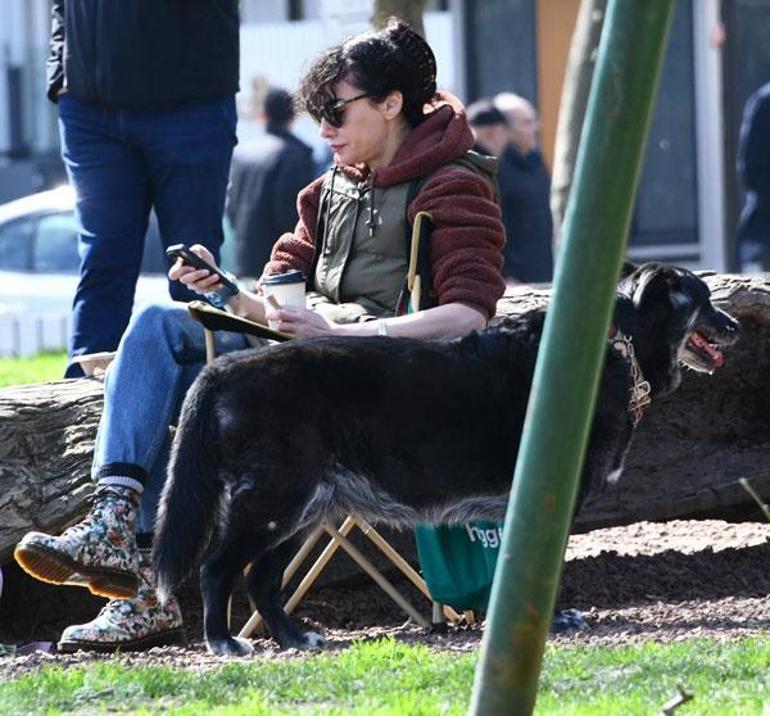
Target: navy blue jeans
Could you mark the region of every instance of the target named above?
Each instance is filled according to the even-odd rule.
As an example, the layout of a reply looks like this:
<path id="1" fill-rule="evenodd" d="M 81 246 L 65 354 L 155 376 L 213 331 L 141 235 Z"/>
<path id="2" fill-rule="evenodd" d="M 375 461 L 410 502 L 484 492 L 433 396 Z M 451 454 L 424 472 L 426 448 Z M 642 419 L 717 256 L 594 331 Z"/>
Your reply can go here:
<path id="1" fill-rule="evenodd" d="M 77 193 L 76 213 L 80 235 L 81 274 L 73 305 L 73 329 L 69 356 L 116 349 L 130 318 L 150 209 L 154 207 L 164 245 L 180 242 L 204 244 L 218 258 L 223 237 L 222 220 L 231 157 L 235 142 L 236 115 L 234 97 L 163 109 L 111 109 L 84 102 L 65 93 L 59 97 L 59 123 L 62 155 L 71 182 Z M 176 281 L 169 286 L 172 297 L 183 301 L 193 297 Z M 83 375 L 75 363 L 67 367 L 67 378 Z"/>

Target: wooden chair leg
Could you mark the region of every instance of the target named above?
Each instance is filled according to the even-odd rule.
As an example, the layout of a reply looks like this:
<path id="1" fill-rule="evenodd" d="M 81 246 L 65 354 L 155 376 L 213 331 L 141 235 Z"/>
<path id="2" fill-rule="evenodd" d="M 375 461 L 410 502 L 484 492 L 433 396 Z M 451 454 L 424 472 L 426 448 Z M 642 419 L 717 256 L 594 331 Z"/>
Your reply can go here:
<path id="1" fill-rule="evenodd" d="M 290 614 L 308 591 L 339 547 L 339 543 L 332 539 L 324 549 L 284 606 L 286 613 Z M 237 636 L 247 638 L 251 636 L 252 632 L 261 625 L 262 621 L 261 615 L 255 610 Z M 355 519 L 349 515 L 340 527 L 340 532 L 346 535 L 355 525 Z M 283 584 L 287 583 L 286 574 L 293 567 L 292 575 L 302 562 L 297 554 L 285 571 Z M 320 525 L 312 534 L 300 551 L 304 552 L 308 542 L 314 538 L 316 542 L 324 531 L 324 526 Z M 303 560 L 315 544 L 313 543 L 302 558 Z"/>
<path id="2" fill-rule="evenodd" d="M 440 602 L 432 601 L 432 620 L 433 624 L 438 624 L 442 623 L 444 614 L 443 611 L 443 606 Z"/>
<path id="3" fill-rule="evenodd" d="M 368 559 L 343 535 L 328 524 L 326 529 L 354 560 L 391 598 L 400 607 L 417 623 L 424 628 L 429 628 L 430 624 L 400 593 Z"/>
<path id="4" fill-rule="evenodd" d="M 371 525 L 360 518 L 356 518 L 360 529 L 411 582 L 426 598 L 432 601 L 430 593 L 424 580 L 414 569 Z M 454 624 L 458 624 L 463 618 L 449 606 L 443 605 L 444 616 Z"/>
<path id="5" fill-rule="evenodd" d="M 286 568 L 282 580 L 282 588 L 286 586 L 301 565 L 311 552 L 324 532 L 323 525 L 319 525 L 310 535 L 303 544 L 300 549 Z"/>
<path id="6" fill-rule="evenodd" d="M 210 329 L 204 328 L 205 349 L 206 353 L 206 362 L 209 363 L 213 361 L 216 356 L 215 347 L 214 334 Z"/>
<path id="7" fill-rule="evenodd" d="M 320 538 L 324 533 L 323 526 L 319 525 L 308 537 L 286 568 L 282 577 L 281 589 L 283 589 L 313 549 Z M 240 633 L 239 636 L 250 636 L 255 631 L 261 631 L 261 619 L 255 619 L 255 622 L 249 634 Z M 258 614 L 257 607 L 250 595 L 248 599 L 252 614 L 252 619 L 254 619 L 254 615 Z M 252 565 L 248 565 L 244 570 L 244 577 L 248 577 Z M 228 605 L 228 627 L 230 623 L 229 604 Z M 242 632 L 247 627 L 243 627 Z"/>

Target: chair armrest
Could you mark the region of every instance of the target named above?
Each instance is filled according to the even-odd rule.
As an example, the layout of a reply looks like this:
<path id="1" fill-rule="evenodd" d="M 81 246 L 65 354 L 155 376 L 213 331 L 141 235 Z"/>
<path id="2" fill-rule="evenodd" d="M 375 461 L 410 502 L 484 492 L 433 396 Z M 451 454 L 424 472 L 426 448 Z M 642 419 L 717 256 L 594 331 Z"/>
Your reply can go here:
<path id="1" fill-rule="evenodd" d="M 192 301 L 187 306 L 189 312 L 194 319 L 198 321 L 207 329 L 211 331 L 217 331 L 221 330 L 250 335 L 282 342 L 292 339 L 291 335 L 271 328 L 267 326 L 216 308 L 202 301 Z"/>

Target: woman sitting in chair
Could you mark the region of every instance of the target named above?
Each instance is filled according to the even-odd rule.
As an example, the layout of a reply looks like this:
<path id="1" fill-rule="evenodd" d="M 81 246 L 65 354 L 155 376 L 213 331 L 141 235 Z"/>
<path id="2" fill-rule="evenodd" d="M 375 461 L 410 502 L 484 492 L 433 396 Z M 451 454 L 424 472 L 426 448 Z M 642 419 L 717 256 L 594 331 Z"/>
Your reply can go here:
<path id="1" fill-rule="evenodd" d="M 358 35 L 326 51 L 312 66 L 302 81 L 301 97 L 307 110 L 320 124 L 320 133 L 334 152 L 334 168 L 304 189 L 298 197 L 299 221 L 294 233 L 279 237 L 263 275 L 300 270 L 311 286 L 307 307 L 270 307 L 260 296 L 243 290 L 227 297 L 217 275 L 176 262 L 168 274 L 199 293 L 217 296 L 231 311 L 260 322 L 270 321 L 280 330 L 297 337 L 328 334 L 408 336 L 422 338 L 459 336 L 485 328 L 505 287 L 501 272 L 504 235 L 495 198 L 495 161 L 468 152 L 474 142 L 461 105 L 451 96 L 436 93 L 434 55 L 425 41 L 401 21 L 392 20 L 384 30 Z M 104 410 L 96 439 L 92 474 L 97 483 L 93 506 L 86 518 L 57 537 L 31 532 L 17 545 L 16 558 L 27 572 L 47 582 L 80 585 L 111 599 L 91 623 L 67 627 L 60 638 L 59 649 L 130 650 L 183 640 L 181 612 L 175 600 L 161 606 L 156 597 L 146 552 L 151 545 L 152 522 L 168 459 L 169 426 L 175 422 L 183 397 L 205 362 L 204 332 L 183 307 L 152 306 L 134 315 L 105 380 Z M 408 265 L 406 242 L 410 222 L 419 211 L 431 212 L 434 227 L 429 243 L 434 306 L 406 315 L 394 315 Z M 243 335 L 219 333 L 216 348 L 219 354 L 250 347 Z M 200 245 L 192 250 L 211 264 L 214 258 Z"/>

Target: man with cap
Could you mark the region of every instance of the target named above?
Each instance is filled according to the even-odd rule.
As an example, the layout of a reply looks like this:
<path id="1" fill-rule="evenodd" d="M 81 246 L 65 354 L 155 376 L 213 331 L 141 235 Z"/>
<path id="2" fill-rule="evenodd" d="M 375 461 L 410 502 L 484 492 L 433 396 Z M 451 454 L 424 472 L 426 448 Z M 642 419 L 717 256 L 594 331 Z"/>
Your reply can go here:
<path id="1" fill-rule="evenodd" d="M 475 139 L 474 150 L 481 154 L 498 157 L 502 156 L 505 149 L 510 140 L 510 133 L 505 115 L 496 107 L 490 99 L 480 99 L 468 106 L 466 111 L 469 123 L 473 131 Z"/>

